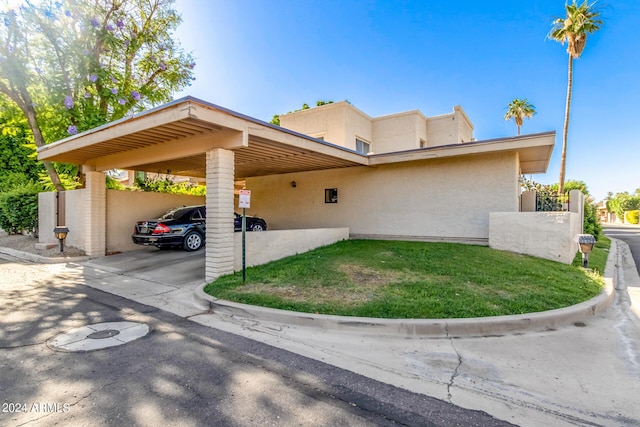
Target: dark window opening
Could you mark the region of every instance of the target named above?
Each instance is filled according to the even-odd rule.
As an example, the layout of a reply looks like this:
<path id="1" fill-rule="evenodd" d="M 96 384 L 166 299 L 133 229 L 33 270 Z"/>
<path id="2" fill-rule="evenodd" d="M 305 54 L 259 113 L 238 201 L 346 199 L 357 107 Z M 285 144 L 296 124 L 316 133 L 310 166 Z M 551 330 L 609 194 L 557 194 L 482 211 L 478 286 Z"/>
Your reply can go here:
<path id="1" fill-rule="evenodd" d="M 337 203 L 338 201 L 338 192 L 337 188 L 332 188 L 330 189 L 325 189 L 325 203 Z"/>

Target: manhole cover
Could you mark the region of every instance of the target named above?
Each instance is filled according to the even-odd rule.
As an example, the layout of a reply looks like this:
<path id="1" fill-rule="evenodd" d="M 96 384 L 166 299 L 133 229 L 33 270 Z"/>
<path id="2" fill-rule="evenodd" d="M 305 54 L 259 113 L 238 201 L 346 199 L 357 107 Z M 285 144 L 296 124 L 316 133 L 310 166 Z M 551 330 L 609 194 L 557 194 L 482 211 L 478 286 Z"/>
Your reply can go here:
<path id="1" fill-rule="evenodd" d="M 108 322 L 89 325 L 74 329 L 50 339 L 47 343 L 53 349 L 71 352 L 83 352 L 97 350 L 122 345 L 149 334 L 150 329 L 148 325 L 136 322 L 122 321 L 124 322 Z"/>
<path id="2" fill-rule="evenodd" d="M 113 329 L 109 329 L 107 330 L 99 331 L 92 333 L 87 336 L 87 338 L 92 339 L 103 339 L 112 337 L 117 335 L 121 332 L 120 331 Z"/>

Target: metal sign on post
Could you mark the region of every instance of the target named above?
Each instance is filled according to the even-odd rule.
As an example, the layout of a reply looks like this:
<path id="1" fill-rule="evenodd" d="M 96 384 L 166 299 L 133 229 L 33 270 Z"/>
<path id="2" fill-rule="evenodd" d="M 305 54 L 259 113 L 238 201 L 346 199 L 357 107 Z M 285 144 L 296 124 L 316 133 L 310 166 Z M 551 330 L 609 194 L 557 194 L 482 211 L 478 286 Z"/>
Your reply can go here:
<path id="1" fill-rule="evenodd" d="M 246 208 L 250 208 L 251 190 L 240 190 L 239 195 L 239 208 L 243 208 L 242 223 L 242 270 L 243 284 L 246 280 Z"/>
<path id="2" fill-rule="evenodd" d="M 250 190 L 240 190 L 239 195 L 239 208 L 244 208 L 242 209 L 250 208 L 250 204 L 251 192 Z"/>

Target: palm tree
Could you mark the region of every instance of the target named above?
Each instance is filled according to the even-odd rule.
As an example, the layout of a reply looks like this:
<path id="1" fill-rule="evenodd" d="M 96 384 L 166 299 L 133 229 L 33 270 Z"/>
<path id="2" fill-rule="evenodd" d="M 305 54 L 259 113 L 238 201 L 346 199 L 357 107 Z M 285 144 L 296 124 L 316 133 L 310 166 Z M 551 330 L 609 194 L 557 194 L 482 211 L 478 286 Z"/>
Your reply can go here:
<path id="1" fill-rule="evenodd" d="M 517 127 L 518 137 L 520 134 L 520 129 L 523 124 L 524 118 L 531 118 L 535 113 L 535 107 L 526 100 L 528 99 L 519 99 L 515 98 L 508 106 L 508 110 L 504 117 L 505 121 L 506 120 L 514 119 Z"/>
<path id="2" fill-rule="evenodd" d="M 590 4 L 585 0 L 582 4 L 578 4 L 576 0 L 572 0 L 571 4 L 565 4 L 566 14 L 566 18 L 557 18 L 553 20 L 552 28 L 547 37 L 562 44 L 567 43 L 568 61 L 568 80 L 565 115 L 563 134 L 563 144 L 560 171 L 559 184 L 559 193 L 564 193 L 564 185 L 566 165 L 566 159 L 567 141 L 570 112 L 572 88 L 573 68 L 573 60 L 580 57 L 586 45 L 587 35 L 595 32 L 600 29 L 603 23 L 598 17 L 601 13 L 595 10 L 595 1 Z"/>

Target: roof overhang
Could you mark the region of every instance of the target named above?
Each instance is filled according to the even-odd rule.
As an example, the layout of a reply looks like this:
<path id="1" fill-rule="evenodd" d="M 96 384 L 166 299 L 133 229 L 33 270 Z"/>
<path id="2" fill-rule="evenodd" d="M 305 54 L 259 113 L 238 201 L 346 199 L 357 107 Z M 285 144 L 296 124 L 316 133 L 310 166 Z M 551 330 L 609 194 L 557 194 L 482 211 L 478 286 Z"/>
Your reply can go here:
<path id="1" fill-rule="evenodd" d="M 555 131 L 509 138 L 496 139 L 366 156 L 345 148 L 267 123 L 192 97 L 186 97 L 138 114 L 104 125 L 39 148 L 38 159 L 86 166 L 90 170 L 125 169 L 206 178 L 206 153 L 217 147 L 234 151 L 236 180 L 258 176 L 358 166 L 370 166 L 423 160 L 517 151 L 522 174 L 546 173 L 555 141 Z"/>
<path id="2" fill-rule="evenodd" d="M 375 154 L 369 156 L 369 165 L 374 166 L 393 163 L 457 157 L 512 152 L 518 152 L 521 174 L 529 174 L 546 173 L 555 143 L 555 131 L 505 138 L 469 142 L 442 146 L 430 147 L 393 153 Z"/>
<path id="3" fill-rule="evenodd" d="M 235 176 L 239 179 L 255 176 L 365 165 L 369 163 L 367 157 L 353 151 L 260 121 L 192 97 L 186 97 L 128 118 L 122 119 L 39 148 L 38 153 L 39 160 L 69 163 L 86 166 L 93 170 L 126 169 L 199 177 L 206 177 L 206 152 L 218 147 L 235 151 Z"/>

